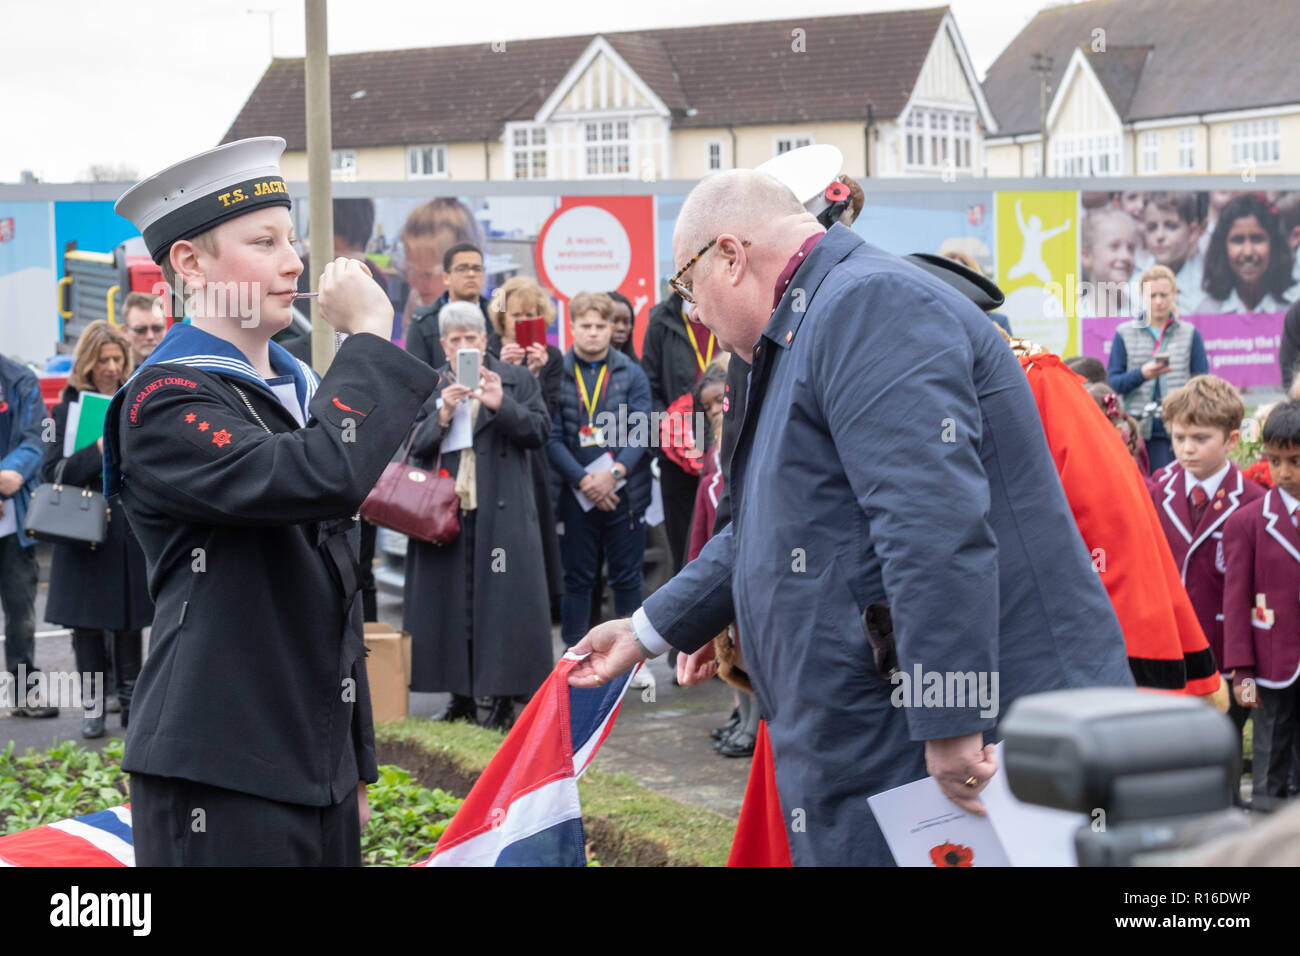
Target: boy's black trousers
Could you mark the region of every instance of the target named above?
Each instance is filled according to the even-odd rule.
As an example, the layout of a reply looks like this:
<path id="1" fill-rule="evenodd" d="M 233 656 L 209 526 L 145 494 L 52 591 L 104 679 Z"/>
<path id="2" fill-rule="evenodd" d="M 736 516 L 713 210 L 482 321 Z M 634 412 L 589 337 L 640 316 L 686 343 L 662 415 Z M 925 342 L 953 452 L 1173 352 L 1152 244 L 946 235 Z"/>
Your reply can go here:
<path id="1" fill-rule="evenodd" d="M 133 773 L 129 781 L 136 866 L 361 866 L 359 814 L 355 790 L 334 806 L 316 807 L 285 803 L 184 779 Z"/>

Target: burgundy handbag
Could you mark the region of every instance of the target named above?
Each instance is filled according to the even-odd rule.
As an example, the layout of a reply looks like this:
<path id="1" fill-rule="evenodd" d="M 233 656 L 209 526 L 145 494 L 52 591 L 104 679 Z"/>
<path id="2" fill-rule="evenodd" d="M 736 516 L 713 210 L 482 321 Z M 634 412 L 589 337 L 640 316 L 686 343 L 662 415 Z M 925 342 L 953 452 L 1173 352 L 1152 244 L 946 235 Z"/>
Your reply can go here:
<path id="1" fill-rule="evenodd" d="M 440 546 L 454 542 L 460 531 L 459 516 L 460 500 L 455 491 L 455 478 L 441 474 L 441 453 L 434 471 L 423 469 L 407 463 L 415 432 L 413 428 L 400 462 L 389 463 L 376 484 L 361 506 L 361 516 L 373 524 Z"/>

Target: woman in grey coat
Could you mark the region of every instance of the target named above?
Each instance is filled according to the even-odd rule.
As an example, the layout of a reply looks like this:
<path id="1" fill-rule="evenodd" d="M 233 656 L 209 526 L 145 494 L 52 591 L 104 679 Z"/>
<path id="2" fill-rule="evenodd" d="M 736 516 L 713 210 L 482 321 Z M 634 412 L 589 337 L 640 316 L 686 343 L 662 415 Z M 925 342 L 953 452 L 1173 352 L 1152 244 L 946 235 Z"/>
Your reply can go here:
<path id="1" fill-rule="evenodd" d="M 485 353 L 485 322 L 475 306 L 449 302 L 439 314 L 441 342 L 450 363 L 438 369 L 443 387 L 431 396 L 415 428 L 411 454 L 457 478 L 461 532 L 454 542 L 443 547 L 410 538 L 406 562 L 404 627 L 412 634 L 412 691 L 453 693 L 452 702 L 440 719 L 477 719 L 476 697 L 491 696 L 494 704 L 484 726 L 505 730 L 513 720 L 513 695 L 532 695 L 553 667 L 550 609 L 542 537 L 528 451 L 540 448 L 549 434 L 550 422 L 539 383 L 526 368 L 510 365 Z M 473 392 L 453 377 L 459 349 L 478 348 L 483 358 L 483 376 Z M 456 408 L 470 401 L 473 440 L 470 449 L 444 451 Z"/>

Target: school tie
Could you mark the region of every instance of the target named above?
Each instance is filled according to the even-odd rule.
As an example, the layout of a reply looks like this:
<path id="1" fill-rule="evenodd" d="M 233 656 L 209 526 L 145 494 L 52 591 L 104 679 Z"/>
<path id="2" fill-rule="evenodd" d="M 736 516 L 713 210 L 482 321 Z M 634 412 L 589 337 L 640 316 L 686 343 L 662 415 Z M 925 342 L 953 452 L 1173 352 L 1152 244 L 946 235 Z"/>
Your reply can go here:
<path id="1" fill-rule="evenodd" d="M 1290 515 L 1293 526 L 1300 530 L 1300 508 L 1296 508 Z"/>
<path id="2" fill-rule="evenodd" d="M 1189 496 L 1190 500 L 1190 508 L 1193 528 L 1198 527 L 1205 510 L 1208 503 L 1208 496 L 1204 488 L 1199 484 L 1194 486 Z"/>

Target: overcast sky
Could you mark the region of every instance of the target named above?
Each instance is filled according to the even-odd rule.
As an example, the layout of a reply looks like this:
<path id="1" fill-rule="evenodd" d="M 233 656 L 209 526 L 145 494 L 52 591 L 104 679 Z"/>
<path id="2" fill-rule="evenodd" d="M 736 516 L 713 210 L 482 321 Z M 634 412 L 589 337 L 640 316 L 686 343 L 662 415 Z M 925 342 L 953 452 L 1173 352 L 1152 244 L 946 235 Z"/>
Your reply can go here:
<path id="1" fill-rule="evenodd" d="M 25 168 L 47 182 L 81 181 L 92 163 L 123 167 L 144 175 L 218 143 L 269 64 L 274 23 L 274 54 L 283 58 L 304 56 L 303 4 L 292 0 L 246 0 L 232 3 L 207 0 L 0 0 L 0 18 L 9 42 L 0 62 L 0 182 L 16 182 Z M 790 0 L 750 0 L 742 6 L 704 4 L 696 0 L 664 0 L 622 8 L 603 0 L 564 0 L 560 5 L 529 0 L 480 0 L 470 3 L 431 3 L 426 0 L 330 0 L 330 53 L 433 46 L 735 21 L 738 8 L 751 20 L 790 18 Z M 1048 0 L 955 0 L 950 5 L 979 75 Z M 807 17 L 941 5 L 935 0 L 803 0 L 796 6 Z"/>

